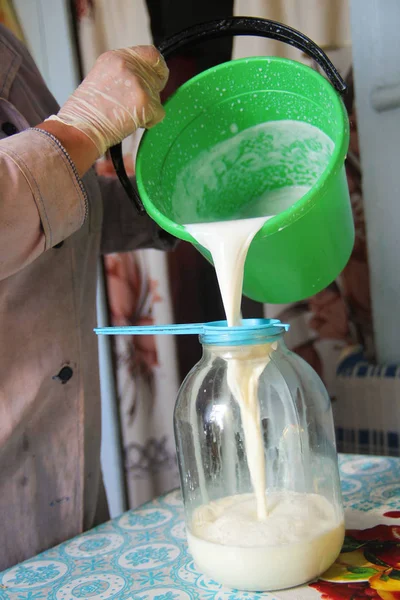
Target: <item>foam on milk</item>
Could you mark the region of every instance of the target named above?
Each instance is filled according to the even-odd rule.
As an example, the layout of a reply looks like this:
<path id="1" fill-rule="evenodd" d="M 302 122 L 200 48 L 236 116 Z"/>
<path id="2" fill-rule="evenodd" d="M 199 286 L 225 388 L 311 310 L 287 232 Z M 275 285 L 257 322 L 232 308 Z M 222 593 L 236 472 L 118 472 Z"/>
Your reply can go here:
<path id="1" fill-rule="evenodd" d="M 188 534 L 189 546 L 196 563 L 201 570 L 218 581 L 240 589 L 261 590 L 284 588 L 315 577 L 331 564 L 339 553 L 343 539 L 344 524 L 336 518 L 334 507 L 324 498 L 315 494 L 301 493 L 267 494 L 265 458 L 258 399 L 258 383 L 276 344 L 250 345 L 237 357 L 227 360 L 227 383 L 240 408 L 245 441 L 246 455 L 254 494 L 227 498 L 203 505 L 196 510 Z M 182 220 L 190 234 L 212 254 L 228 324 L 232 326 L 240 325 L 244 265 L 248 249 L 253 239 L 268 219 L 290 207 L 307 192 L 325 168 L 334 145 L 323 132 L 305 123 L 284 121 L 255 126 L 219 144 L 190 163 L 178 179 L 175 193 L 180 197 L 181 219 L 193 214 L 192 222 Z M 281 187 L 273 190 L 262 189 L 259 195 L 251 198 L 227 220 L 215 221 L 203 201 L 210 191 L 237 186 L 238 193 L 246 193 L 239 176 L 245 172 L 248 182 L 249 172 L 266 182 L 264 170 L 272 163 L 280 166 Z M 183 204 L 184 193 L 189 193 L 191 200 Z M 272 183 L 276 187 L 276 177 Z"/>
<path id="2" fill-rule="evenodd" d="M 264 123 L 247 129 L 197 154 L 194 159 L 187 161 L 179 173 L 175 181 L 171 199 L 171 207 L 174 221 L 181 224 L 210 222 L 273 215 L 290 206 L 291 199 L 286 200 L 283 194 L 276 196 L 274 203 L 270 192 L 298 186 L 309 189 L 319 178 L 325 169 L 331 157 L 334 145 L 331 139 L 315 127 L 303 122 L 284 120 Z M 168 162 L 164 167 L 167 174 Z M 181 158 L 187 160 L 185 155 Z"/>
<path id="3" fill-rule="evenodd" d="M 337 521 L 332 505 L 320 495 L 287 492 L 283 494 L 273 493 L 268 494 L 268 519 L 261 522 L 256 519 L 256 504 L 254 496 L 250 494 L 227 497 L 200 507 L 194 513 L 191 527 L 188 531 L 188 542 L 190 551 L 198 568 L 214 580 L 234 588 L 254 591 L 284 589 L 312 580 L 331 566 L 340 551 L 344 535 L 344 523 Z"/>

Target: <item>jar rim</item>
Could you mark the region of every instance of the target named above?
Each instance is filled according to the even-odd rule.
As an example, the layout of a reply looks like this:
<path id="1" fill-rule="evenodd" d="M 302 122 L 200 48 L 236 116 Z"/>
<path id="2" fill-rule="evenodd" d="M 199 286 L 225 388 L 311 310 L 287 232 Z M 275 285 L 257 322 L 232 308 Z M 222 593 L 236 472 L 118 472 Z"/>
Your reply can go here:
<path id="1" fill-rule="evenodd" d="M 203 324 L 203 331 L 198 338 L 203 345 L 224 346 L 254 345 L 256 344 L 272 342 L 280 338 L 289 329 L 289 325 L 282 323 L 277 319 L 243 319 L 240 326 L 229 327 L 226 321 L 216 321 Z"/>

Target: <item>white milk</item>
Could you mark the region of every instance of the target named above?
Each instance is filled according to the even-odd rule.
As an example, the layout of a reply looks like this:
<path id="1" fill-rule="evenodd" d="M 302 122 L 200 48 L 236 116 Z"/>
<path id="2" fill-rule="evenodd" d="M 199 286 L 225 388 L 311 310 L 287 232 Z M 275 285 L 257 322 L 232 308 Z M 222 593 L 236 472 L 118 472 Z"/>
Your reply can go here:
<path id="1" fill-rule="evenodd" d="M 243 219 L 221 222 L 192 224 L 184 226 L 190 234 L 204 247 L 210 251 L 216 271 L 228 325 L 233 326 L 241 325 L 240 311 L 243 283 L 244 265 L 249 245 L 256 234 L 270 217 L 261 217 L 249 219 Z"/>
<path id="2" fill-rule="evenodd" d="M 293 492 L 282 494 L 268 494 L 269 519 L 261 522 L 257 520 L 255 498 L 251 494 L 228 497 L 201 507 L 194 512 L 191 530 L 187 532 L 190 551 L 198 568 L 212 579 L 231 587 L 253 591 L 284 589 L 310 581 L 329 568 L 339 554 L 344 536 L 344 522 L 337 522 L 333 508 L 325 498 L 316 494 L 297 494 Z"/>
<path id="3" fill-rule="evenodd" d="M 268 516 L 266 489 L 266 480 L 264 450 L 264 444 L 260 422 L 261 424 L 258 396 L 258 387 L 259 379 L 270 359 L 270 353 L 276 349 L 276 344 L 270 344 L 250 345 L 243 349 L 239 359 L 235 358 L 228 359 L 227 370 L 227 379 L 228 385 L 235 399 L 239 404 L 245 441 L 247 463 L 255 496 L 257 519 L 264 522 Z"/>
<path id="4" fill-rule="evenodd" d="M 240 311 L 243 283 L 244 266 L 248 249 L 252 240 L 267 220 L 289 207 L 308 192 L 309 188 L 305 186 L 292 186 L 266 193 L 254 203 L 255 212 L 270 210 L 270 214 L 259 217 L 218 222 L 186 224 L 185 228 L 202 246 L 209 250 L 212 256 L 220 289 L 227 321 L 229 326 L 236 326 L 241 324 Z"/>
<path id="5" fill-rule="evenodd" d="M 249 590 L 269 590 L 289 587 L 311 579 L 330 566 L 338 554 L 343 540 L 344 525 L 335 518 L 334 507 L 323 497 L 313 494 L 266 494 L 266 468 L 258 398 L 258 381 L 270 359 L 275 344 L 247 346 L 241 357 L 228 360 L 227 383 L 240 408 L 245 440 L 246 454 L 254 495 L 229 497 L 202 506 L 195 512 L 188 536 L 189 546 L 198 568 L 218 581 L 232 587 Z M 187 166 L 177 182 L 175 193 L 180 200 L 181 219 L 193 214 L 193 222 L 184 226 L 193 237 L 210 252 L 214 263 L 229 326 L 240 326 L 244 263 L 251 241 L 267 220 L 291 206 L 307 192 L 327 164 L 332 148 L 332 141 L 316 128 L 302 123 L 284 121 L 264 124 L 244 131 L 233 138 L 217 145 L 208 153 L 204 153 Z M 203 201 L 210 189 L 242 186 L 240 175 L 262 177 L 269 164 L 280 165 L 283 185 L 275 191 L 264 190 L 258 198 L 254 198 L 230 220 L 211 222 Z M 299 176 L 300 182 L 291 174 L 299 163 L 310 178 Z M 186 192 L 192 200 L 182 203 Z M 202 222 L 202 214 L 208 215 Z"/>
<path id="6" fill-rule="evenodd" d="M 247 253 L 251 241 L 267 220 L 273 217 L 272 213 L 268 216 L 211 223 L 196 223 L 185 226 L 191 235 L 203 246 L 209 250 L 212 256 L 222 297 L 228 325 L 239 326 L 242 318 L 240 312 L 242 293 L 244 266 Z M 240 407 L 245 438 L 247 459 L 252 483 L 257 501 L 257 513 L 259 519 L 267 519 L 264 447 L 260 422 L 258 396 L 258 380 L 269 361 L 270 352 L 275 348 L 268 344 L 260 346 L 249 346 L 245 355 L 239 360 L 232 359 L 228 361 L 227 370 L 228 385 Z M 301 186 L 294 186 L 267 193 L 257 201 L 257 206 L 270 206 L 276 214 L 292 205 L 307 192 L 308 188 Z"/>

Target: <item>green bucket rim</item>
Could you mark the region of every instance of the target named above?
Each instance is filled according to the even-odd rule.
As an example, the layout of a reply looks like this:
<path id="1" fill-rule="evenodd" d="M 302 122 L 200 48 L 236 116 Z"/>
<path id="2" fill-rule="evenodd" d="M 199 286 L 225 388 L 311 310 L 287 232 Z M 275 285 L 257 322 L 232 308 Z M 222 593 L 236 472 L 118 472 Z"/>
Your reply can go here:
<path id="1" fill-rule="evenodd" d="M 309 66 L 294 60 L 275 56 L 257 56 L 231 60 L 206 70 L 190 79 L 180 86 L 168 99 L 164 104 L 166 114 L 169 106 L 194 83 L 206 77 L 212 72 L 222 71 L 233 64 L 247 64 L 251 62 L 264 61 L 295 65 L 297 69 L 318 80 L 331 97 L 333 106 L 342 117 L 343 128 L 335 143 L 334 150 L 326 167 L 322 174 L 310 190 L 290 207 L 268 220 L 257 234 L 255 239 L 274 234 L 305 215 L 313 205 L 310 199 L 317 196 L 318 192 L 323 190 L 327 184 L 327 180 L 338 170 L 342 168 L 349 144 L 349 129 L 347 112 L 339 94 L 332 85 L 330 81 Z M 152 129 L 145 131 L 139 144 L 136 163 L 136 179 L 140 196 L 147 213 L 164 229 L 173 235 L 198 246 L 197 241 L 190 235 L 183 225 L 175 222 L 168 217 L 156 207 L 147 193 L 142 177 L 142 165 L 147 145 L 151 143 Z M 182 131 L 191 125 L 205 109 L 201 109 L 191 121 L 186 124 Z M 221 99 L 214 107 L 226 100 Z M 278 93 L 288 93 L 282 90 Z M 165 155 L 163 163 L 167 159 Z M 287 221 L 290 215 L 290 222 Z"/>

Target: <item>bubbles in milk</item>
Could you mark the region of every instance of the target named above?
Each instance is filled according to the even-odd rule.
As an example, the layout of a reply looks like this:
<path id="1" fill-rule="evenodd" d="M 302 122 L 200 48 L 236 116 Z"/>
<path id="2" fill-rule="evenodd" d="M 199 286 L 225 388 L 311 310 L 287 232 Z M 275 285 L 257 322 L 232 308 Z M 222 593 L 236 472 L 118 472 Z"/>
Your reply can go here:
<path id="1" fill-rule="evenodd" d="M 310 188 L 319 178 L 328 164 L 334 145 L 331 139 L 319 129 L 307 123 L 283 120 L 261 124 L 244 130 L 200 153 L 186 164 L 176 178 L 171 200 L 174 220 L 182 224 L 254 217 L 276 214 L 279 208 L 275 206 L 269 211 L 267 203 L 268 195 L 281 189 L 291 187 Z M 236 133 L 238 125 L 234 123 L 231 127 L 231 133 Z"/>

